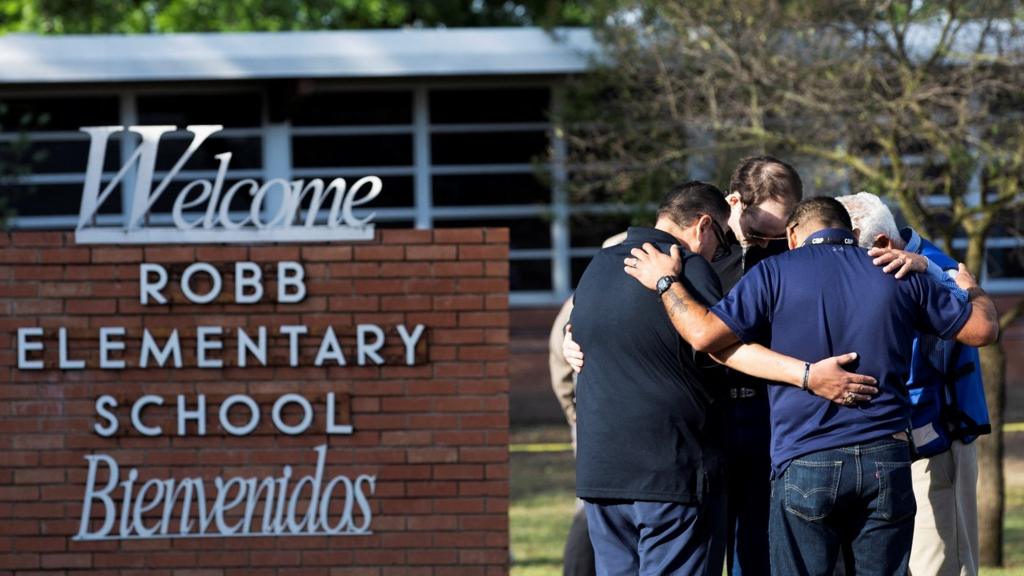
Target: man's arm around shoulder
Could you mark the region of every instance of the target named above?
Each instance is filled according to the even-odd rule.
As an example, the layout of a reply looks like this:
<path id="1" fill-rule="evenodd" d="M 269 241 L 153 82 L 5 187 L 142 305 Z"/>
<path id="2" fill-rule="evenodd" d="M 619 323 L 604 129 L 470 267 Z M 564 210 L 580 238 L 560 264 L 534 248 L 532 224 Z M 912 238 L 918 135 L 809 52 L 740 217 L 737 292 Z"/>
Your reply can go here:
<path id="1" fill-rule="evenodd" d="M 975 279 L 961 262 L 956 279 L 957 285 L 967 292 L 972 309 L 967 320 L 956 334 L 955 339 L 959 342 L 969 346 L 980 347 L 989 345 L 997 341 L 999 336 L 999 324 L 998 313 L 993 301 L 980 287 Z"/>

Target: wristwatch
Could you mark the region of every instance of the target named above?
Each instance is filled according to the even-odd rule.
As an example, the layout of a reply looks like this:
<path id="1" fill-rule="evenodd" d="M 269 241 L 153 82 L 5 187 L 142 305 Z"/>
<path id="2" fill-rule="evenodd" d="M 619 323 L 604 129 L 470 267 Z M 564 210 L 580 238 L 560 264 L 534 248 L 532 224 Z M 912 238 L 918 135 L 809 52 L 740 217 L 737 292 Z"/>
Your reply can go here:
<path id="1" fill-rule="evenodd" d="M 659 298 L 667 291 L 669 290 L 672 284 L 679 281 L 677 277 L 670 275 L 661 277 L 656 284 L 656 291 Z"/>

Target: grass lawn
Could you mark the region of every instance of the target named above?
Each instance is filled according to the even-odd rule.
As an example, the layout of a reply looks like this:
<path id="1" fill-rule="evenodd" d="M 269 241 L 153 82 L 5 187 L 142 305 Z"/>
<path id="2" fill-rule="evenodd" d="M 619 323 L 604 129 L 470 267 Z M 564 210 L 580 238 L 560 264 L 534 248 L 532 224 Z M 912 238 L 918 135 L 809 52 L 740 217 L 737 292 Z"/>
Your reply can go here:
<path id="1" fill-rule="evenodd" d="M 511 460 L 511 493 L 510 520 L 511 544 L 513 557 L 512 576 L 560 576 L 562 572 L 562 553 L 575 507 L 574 490 L 574 465 L 571 452 L 547 452 L 529 453 L 512 451 Z M 1024 576 L 1024 483 L 1008 475 L 1007 509 L 1005 540 L 1007 569 L 982 569 L 981 576 Z M 557 428 L 514 431 L 513 445 L 528 443 L 563 443 L 568 441 L 568 434 Z M 1008 435 L 1008 441 L 1016 435 Z"/>

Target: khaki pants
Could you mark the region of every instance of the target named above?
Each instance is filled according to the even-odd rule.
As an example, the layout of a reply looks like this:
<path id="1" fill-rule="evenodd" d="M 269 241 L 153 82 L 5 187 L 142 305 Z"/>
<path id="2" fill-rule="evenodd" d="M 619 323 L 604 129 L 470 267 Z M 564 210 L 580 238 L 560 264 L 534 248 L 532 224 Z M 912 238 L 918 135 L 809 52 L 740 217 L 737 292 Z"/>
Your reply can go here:
<path id="1" fill-rule="evenodd" d="M 976 491 L 978 471 L 976 445 L 954 441 L 950 450 L 935 456 L 915 462 L 912 467 L 913 485 L 918 510 L 916 516 L 909 570 L 913 576 L 976 576 L 978 572 L 978 532 Z"/>

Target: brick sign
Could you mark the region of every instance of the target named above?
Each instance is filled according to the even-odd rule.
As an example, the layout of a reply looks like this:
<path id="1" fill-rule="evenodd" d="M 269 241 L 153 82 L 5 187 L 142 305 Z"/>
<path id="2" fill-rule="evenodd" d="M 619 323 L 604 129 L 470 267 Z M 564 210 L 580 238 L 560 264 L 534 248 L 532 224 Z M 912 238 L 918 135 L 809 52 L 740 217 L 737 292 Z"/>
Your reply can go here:
<path id="1" fill-rule="evenodd" d="M 507 230 L 458 230 L 379 230 L 370 242 L 260 245 L 82 246 L 71 232 L 16 232 L 0 236 L 0 303 L 5 311 L 0 339 L 2 385 L 0 457 L 0 570 L 161 574 L 505 574 L 508 561 Z"/>

